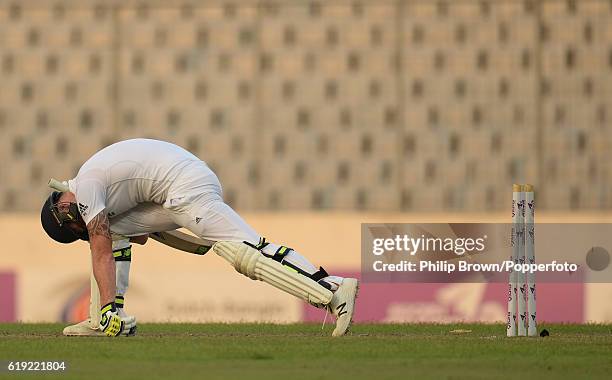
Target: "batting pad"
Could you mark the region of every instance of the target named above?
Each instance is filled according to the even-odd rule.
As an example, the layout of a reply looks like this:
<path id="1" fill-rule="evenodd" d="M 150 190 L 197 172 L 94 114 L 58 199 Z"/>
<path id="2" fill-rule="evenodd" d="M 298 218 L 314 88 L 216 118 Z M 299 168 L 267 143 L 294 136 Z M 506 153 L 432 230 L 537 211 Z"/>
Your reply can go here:
<path id="1" fill-rule="evenodd" d="M 333 295 L 330 291 L 311 279 L 294 271 L 278 262 L 266 256 L 259 251 L 243 243 L 224 241 L 219 241 L 212 246 L 212 250 L 231 264 L 240 273 L 252 279 L 265 282 L 277 288 L 304 300 L 315 306 L 320 305 L 326 305 L 330 303 Z"/>

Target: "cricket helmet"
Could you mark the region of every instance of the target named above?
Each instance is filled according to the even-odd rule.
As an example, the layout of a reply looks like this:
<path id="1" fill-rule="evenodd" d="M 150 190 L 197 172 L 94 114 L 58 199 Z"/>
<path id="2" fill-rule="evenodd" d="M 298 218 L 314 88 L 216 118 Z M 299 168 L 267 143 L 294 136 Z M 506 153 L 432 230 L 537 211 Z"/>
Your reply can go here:
<path id="1" fill-rule="evenodd" d="M 79 239 L 84 240 L 89 240 L 88 234 L 86 228 L 81 228 L 77 229 L 73 226 L 82 222 L 82 218 L 75 203 L 70 203 L 67 210 L 63 211 L 58 210 L 57 205 L 62 193 L 55 190 L 47 199 L 43 205 L 41 212 L 41 223 L 43 228 L 50 238 L 58 242 L 66 244 L 71 243 Z"/>

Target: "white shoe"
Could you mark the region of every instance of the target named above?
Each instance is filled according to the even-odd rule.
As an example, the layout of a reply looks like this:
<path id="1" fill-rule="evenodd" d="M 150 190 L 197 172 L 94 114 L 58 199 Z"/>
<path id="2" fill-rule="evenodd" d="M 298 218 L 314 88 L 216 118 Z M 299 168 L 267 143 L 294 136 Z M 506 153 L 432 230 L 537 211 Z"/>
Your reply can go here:
<path id="1" fill-rule="evenodd" d="M 90 324 L 90 319 L 88 319 L 83 321 L 76 324 L 65 327 L 63 331 L 63 335 L 68 336 L 105 336 L 105 334 L 97 328 L 92 328 Z"/>
<path id="2" fill-rule="evenodd" d="M 100 328 L 92 328 L 90 318 L 74 325 L 71 325 L 64 328 L 63 333 L 64 336 L 98 336 L 103 337 L 107 335 L 103 332 L 98 329 Z M 132 336 L 136 335 L 137 331 L 136 321 L 135 317 L 128 317 L 123 321 L 126 323 L 122 335 L 127 336 Z"/>
<path id="3" fill-rule="evenodd" d="M 328 306 L 330 310 L 337 318 L 336 327 L 331 336 L 341 336 L 347 333 L 351 325 L 355 308 L 355 301 L 358 293 L 359 283 L 357 279 L 351 278 L 345 278 L 342 283 L 333 295 L 331 302 Z"/>

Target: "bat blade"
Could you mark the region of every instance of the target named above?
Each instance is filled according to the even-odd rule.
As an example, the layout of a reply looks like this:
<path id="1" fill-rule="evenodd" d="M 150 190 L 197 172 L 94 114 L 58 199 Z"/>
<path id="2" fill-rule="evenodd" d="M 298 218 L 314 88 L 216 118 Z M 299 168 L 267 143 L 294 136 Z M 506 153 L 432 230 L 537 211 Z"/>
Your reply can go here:
<path id="1" fill-rule="evenodd" d="M 170 231 L 151 233 L 149 236 L 155 240 L 163 244 L 179 250 L 199 255 L 203 255 L 207 253 L 215 242 L 204 240 L 177 230 Z"/>

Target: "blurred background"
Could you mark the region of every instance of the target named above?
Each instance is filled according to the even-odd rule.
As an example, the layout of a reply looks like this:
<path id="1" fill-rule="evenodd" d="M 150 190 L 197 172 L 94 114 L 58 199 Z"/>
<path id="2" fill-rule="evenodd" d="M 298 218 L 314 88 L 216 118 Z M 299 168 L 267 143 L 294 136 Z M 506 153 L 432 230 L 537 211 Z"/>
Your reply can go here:
<path id="1" fill-rule="evenodd" d="M 71 179 L 85 160 L 102 147 L 126 138 L 149 137 L 178 143 L 208 162 L 220 177 L 227 201 L 265 236 L 295 248 L 322 265 L 349 274 L 359 270 L 359 224 L 367 221 L 509 221 L 512 182 L 534 183 L 540 221 L 589 215 L 607 221 L 607 210 L 612 207 L 612 162 L 606 158 L 612 139 L 612 0 L 546 0 L 248 1 L 211 0 L 207 1 L 12 1 L 0 0 L 0 230 L 4 240 L 12 242 L 0 256 L 0 320 L 68 320 L 82 318 L 74 304 L 82 302 L 88 283 L 86 245 L 62 247 L 42 237 L 36 214 L 49 191 L 46 185 L 48 178 Z M 195 258 L 173 253 L 153 242 L 150 248 L 136 248 L 133 269 L 134 307 L 142 320 L 225 320 L 248 299 L 229 299 L 216 286 L 254 287 L 274 311 L 256 309 L 251 320 L 297 321 L 311 318 L 302 305 L 237 276 L 215 258 Z M 394 295 L 384 306 L 365 300 L 363 310 L 378 310 L 376 316 L 362 316 L 362 320 L 475 320 L 504 320 L 504 292 L 486 284 L 446 285 L 420 291 L 416 299 L 410 286 L 377 290 Z M 601 310 L 600 294 L 576 284 L 576 298 L 561 306 L 581 311 L 571 318 L 543 307 L 544 318 L 572 321 L 612 319 L 612 310 Z M 150 280 L 157 269 L 169 278 L 165 301 Z M 455 294 L 476 294 L 467 306 L 454 305 Z M 184 294 L 192 284 L 216 289 L 200 294 Z M 54 295 L 60 305 L 51 307 L 44 300 Z"/>
<path id="2" fill-rule="evenodd" d="M 611 165 L 605 156 L 611 142 L 612 94 L 612 4 L 606 0 L 560 1 L 471 1 L 377 1 L 36 1 L 0 1 L 0 128 L 2 160 L 0 206 L 5 211 L 36 211 L 47 190 L 42 185 L 50 175 L 69 179 L 93 152 L 117 140 L 145 136 L 168 140 L 184 146 L 210 163 L 220 176 L 229 202 L 240 210 L 357 209 L 395 211 L 504 210 L 509 186 L 515 181 L 532 182 L 538 189 L 540 209 L 612 208 Z"/>

